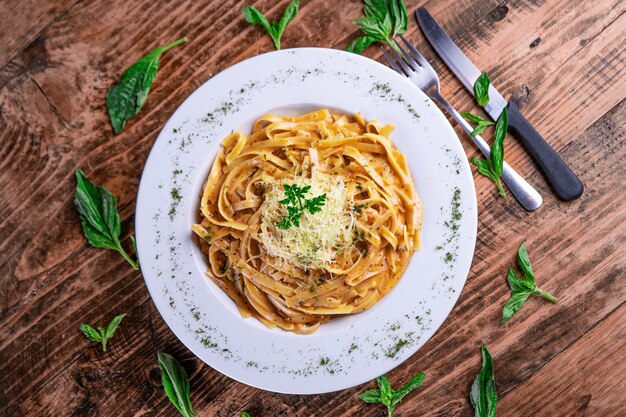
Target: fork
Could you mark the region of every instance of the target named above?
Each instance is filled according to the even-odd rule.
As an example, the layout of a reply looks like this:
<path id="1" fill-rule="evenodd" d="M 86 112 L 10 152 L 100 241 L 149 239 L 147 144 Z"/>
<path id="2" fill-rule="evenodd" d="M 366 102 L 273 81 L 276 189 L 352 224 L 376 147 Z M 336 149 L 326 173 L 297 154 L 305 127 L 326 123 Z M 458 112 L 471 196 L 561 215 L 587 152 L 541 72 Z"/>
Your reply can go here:
<path id="1" fill-rule="evenodd" d="M 430 98 L 437 103 L 450 114 L 461 127 L 465 130 L 482 153 L 488 158 L 490 157 L 490 147 L 479 135 L 471 136 L 473 128 L 440 93 L 440 82 L 437 74 L 428 62 L 404 37 L 400 35 L 401 40 L 405 45 L 409 52 L 401 47 L 399 43 L 393 41 L 401 55 L 392 48 L 390 48 L 393 58 L 382 48 L 383 53 L 390 66 L 397 72 L 410 80 Z M 512 168 L 504 161 L 502 173 L 502 179 L 523 208 L 529 211 L 535 210 L 542 205 L 542 196 Z"/>

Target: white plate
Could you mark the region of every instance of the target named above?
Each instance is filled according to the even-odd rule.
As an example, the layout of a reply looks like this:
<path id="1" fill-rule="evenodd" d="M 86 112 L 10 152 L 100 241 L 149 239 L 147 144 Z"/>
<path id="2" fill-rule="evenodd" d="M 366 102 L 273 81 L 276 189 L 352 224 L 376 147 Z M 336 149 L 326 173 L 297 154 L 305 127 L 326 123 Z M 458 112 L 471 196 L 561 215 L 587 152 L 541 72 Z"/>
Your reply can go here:
<path id="1" fill-rule="evenodd" d="M 203 84 L 179 107 L 160 134 L 148 158 L 140 183 L 136 213 L 136 230 L 139 259 L 148 289 L 161 315 L 178 338 L 196 355 L 213 368 L 243 383 L 275 392 L 305 394 L 322 393 L 348 388 L 371 380 L 397 366 L 418 350 L 437 330 L 449 313 L 461 292 L 471 264 L 475 242 L 477 222 L 476 196 L 468 162 L 457 136 L 441 112 L 422 92 L 388 68 L 368 58 L 332 49 L 305 48 L 272 52 L 249 59 L 222 72 Z M 295 114 L 325 106 L 348 113 L 360 112 L 366 120 L 375 119 L 396 125 L 391 139 L 407 156 L 424 209 L 422 248 L 416 252 L 400 282 L 385 298 L 364 313 L 331 320 L 312 335 L 299 335 L 277 329 L 268 329 L 255 319 L 242 319 L 232 301 L 204 275 L 206 263 L 192 236 L 191 227 L 196 220 L 202 186 L 222 139 L 234 129 L 249 133 L 253 120 L 266 113 Z"/>

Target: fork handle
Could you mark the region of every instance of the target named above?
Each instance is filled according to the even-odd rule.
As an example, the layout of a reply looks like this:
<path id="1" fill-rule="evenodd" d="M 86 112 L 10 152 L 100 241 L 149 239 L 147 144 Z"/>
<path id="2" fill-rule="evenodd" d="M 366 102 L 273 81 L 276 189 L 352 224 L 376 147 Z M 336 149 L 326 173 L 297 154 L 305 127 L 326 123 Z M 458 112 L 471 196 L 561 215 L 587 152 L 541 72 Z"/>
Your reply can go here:
<path id="1" fill-rule="evenodd" d="M 523 208 L 529 211 L 533 211 L 540 207 L 543 201 L 541 195 L 512 168 L 504 161 L 502 175 L 502 179 Z M 490 157 L 490 146 L 478 135 L 472 137 L 471 134 L 473 127 L 438 93 L 430 96 L 441 105 L 468 134 L 476 145 L 484 155 L 488 158 Z"/>

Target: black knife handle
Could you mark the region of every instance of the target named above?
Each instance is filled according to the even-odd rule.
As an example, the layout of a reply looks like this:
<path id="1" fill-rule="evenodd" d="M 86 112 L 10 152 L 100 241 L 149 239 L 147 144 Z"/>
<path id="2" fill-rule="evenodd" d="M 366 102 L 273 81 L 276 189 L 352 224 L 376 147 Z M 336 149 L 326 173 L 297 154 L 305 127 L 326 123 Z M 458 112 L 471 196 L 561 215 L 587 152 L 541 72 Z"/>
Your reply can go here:
<path id="1" fill-rule="evenodd" d="M 530 123 L 521 113 L 518 107 L 513 100 L 509 100 L 508 108 L 509 128 L 523 144 L 540 167 L 559 198 L 566 201 L 571 201 L 576 199 L 582 195 L 584 187 L 581 181 L 543 138 L 533 127 Z"/>

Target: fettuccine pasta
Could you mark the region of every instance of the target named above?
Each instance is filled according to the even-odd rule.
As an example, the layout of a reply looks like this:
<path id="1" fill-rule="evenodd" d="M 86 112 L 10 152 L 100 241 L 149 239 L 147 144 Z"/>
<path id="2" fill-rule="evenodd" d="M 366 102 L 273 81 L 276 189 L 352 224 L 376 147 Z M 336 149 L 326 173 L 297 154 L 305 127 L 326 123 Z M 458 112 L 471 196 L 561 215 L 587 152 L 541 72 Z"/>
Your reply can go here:
<path id="1" fill-rule="evenodd" d="M 267 326 L 303 334 L 311 333 L 333 316 L 358 313 L 370 308 L 394 287 L 404 272 L 415 250 L 419 248 L 422 216 L 421 204 L 405 157 L 388 138 L 394 126 L 374 121 L 366 122 L 358 113 L 353 116 L 333 114 L 327 108 L 294 117 L 264 115 L 255 122 L 250 137 L 236 131 L 226 137 L 209 173 L 201 198 L 200 221 L 192 227 L 210 266 L 206 275 L 234 301 L 243 317 L 255 317 Z M 291 215 L 286 190 L 290 185 L 306 191 L 306 198 L 323 200 L 318 211 L 304 209 L 296 223 L 286 228 L 278 224 Z"/>

